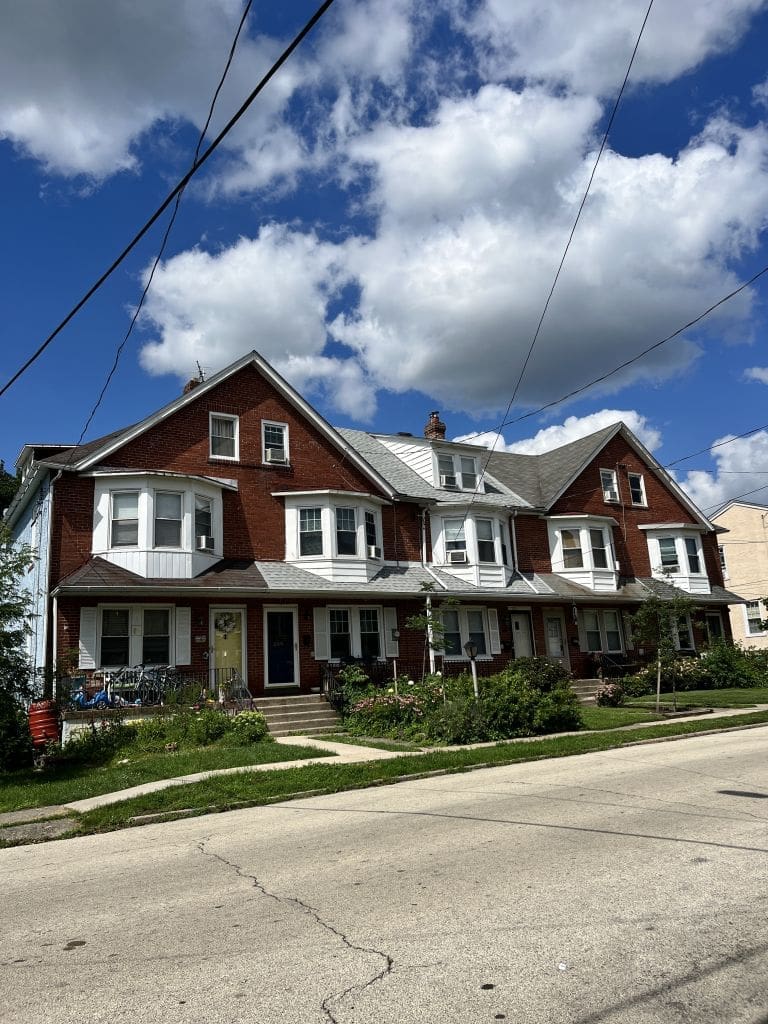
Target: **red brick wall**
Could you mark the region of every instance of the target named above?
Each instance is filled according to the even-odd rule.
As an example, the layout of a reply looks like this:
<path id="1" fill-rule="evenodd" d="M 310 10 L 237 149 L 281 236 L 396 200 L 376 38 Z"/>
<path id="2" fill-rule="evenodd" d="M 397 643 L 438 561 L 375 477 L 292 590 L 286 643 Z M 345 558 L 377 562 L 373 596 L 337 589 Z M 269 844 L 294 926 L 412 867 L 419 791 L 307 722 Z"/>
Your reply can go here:
<path id="1" fill-rule="evenodd" d="M 94 492 L 94 479 L 78 477 L 70 473 L 65 473 L 55 482 L 53 494 L 53 526 L 51 542 L 50 580 L 52 588 L 64 577 L 90 559 L 92 544 Z"/>
<path id="2" fill-rule="evenodd" d="M 252 366 L 246 367 L 106 458 L 105 466 L 150 470 L 162 470 L 237 479 L 238 493 L 224 492 L 224 557 L 283 559 L 285 551 L 283 500 L 272 497 L 271 491 L 298 491 L 324 488 L 379 493 L 370 479 L 359 471 L 272 387 Z M 209 416 L 211 412 L 239 416 L 239 462 L 230 462 L 209 458 Z M 290 467 L 262 465 L 261 431 L 262 419 L 288 423 Z M 394 557 L 385 545 L 385 557 Z"/>
<path id="3" fill-rule="evenodd" d="M 519 515 L 510 521 L 510 530 L 515 532 L 519 570 L 524 573 L 548 573 L 552 571 L 548 537 L 547 522 L 536 515 Z"/>

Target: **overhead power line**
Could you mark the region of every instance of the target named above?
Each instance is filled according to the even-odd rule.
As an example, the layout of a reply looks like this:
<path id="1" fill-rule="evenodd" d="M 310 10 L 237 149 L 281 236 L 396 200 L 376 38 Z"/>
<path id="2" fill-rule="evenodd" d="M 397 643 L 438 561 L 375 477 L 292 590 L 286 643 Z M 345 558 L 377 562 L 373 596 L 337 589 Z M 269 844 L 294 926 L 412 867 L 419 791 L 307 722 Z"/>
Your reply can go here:
<path id="1" fill-rule="evenodd" d="M 87 291 L 77 303 L 20 368 L 0 389 L 0 397 L 26 372 L 125 259 L 215 151 L 223 140 L 243 116 L 260 93 L 331 6 L 335 0 L 325 0 L 269 69 L 243 103 L 208 147 L 198 158 L 157 209 L 149 218 L 108 268 Z"/>

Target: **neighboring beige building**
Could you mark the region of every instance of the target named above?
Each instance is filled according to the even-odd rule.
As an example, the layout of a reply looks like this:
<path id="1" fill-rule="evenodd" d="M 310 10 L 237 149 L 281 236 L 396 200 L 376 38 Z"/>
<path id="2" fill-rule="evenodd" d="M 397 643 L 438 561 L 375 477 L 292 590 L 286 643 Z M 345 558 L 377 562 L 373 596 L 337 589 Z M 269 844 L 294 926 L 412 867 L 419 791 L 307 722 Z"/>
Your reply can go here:
<path id="1" fill-rule="evenodd" d="M 729 606 L 734 641 L 749 647 L 768 648 L 768 632 L 761 628 L 768 615 L 762 599 L 768 596 L 768 506 L 733 500 L 712 518 L 712 522 L 728 531 L 719 537 L 721 562 L 727 589 L 746 599 L 746 604 Z"/>

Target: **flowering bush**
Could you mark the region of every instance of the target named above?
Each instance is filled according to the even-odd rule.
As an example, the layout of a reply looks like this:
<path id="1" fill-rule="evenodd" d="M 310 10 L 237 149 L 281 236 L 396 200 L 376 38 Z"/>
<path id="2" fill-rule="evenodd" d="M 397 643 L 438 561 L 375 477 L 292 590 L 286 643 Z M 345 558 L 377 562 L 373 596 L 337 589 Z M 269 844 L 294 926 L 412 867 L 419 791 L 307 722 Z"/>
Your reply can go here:
<path id="1" fill-rule="evenodd" d="M 423 701 L 415 694 L 396 694 L 393 687 L 386 692 L 364 697 L 350 706 L 347 714 L 346 725 L 351 733 L 380 736 L 393 731 L 398 732 L 404 727 L 411 725 L 424 715 Z"/>
<path id="2" fill-rule="evenodd" d="M 624 703 L 625 695 L 622 686 L 616 683 L 606 683 L 597 691 L 596 698 L 597 705 L 603 707 L 616 707 L 620 706 Z"/>
<path id="3" fill-rule="evenodd" d="M 236 715 L 232 721 L 229 737 L 234 745 L 245 745 L 274 739 L 269 734 L 266 717 L 260 711 L 243 711 Z"/>

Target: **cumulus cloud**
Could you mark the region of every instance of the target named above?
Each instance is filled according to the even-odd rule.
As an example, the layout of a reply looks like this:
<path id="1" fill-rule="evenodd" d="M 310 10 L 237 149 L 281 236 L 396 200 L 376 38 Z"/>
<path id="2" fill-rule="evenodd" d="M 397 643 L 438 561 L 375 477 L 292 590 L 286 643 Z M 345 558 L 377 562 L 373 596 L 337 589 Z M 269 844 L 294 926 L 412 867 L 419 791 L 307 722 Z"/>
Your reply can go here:
<path id="1" fill-rule="evenodd" d="M 768 367 L 756 367 L 747 368 L 744 372 L 745 379 L 756 381 L 768 385 Z"/>
<path id="2" fill-rule="evenodd" d="M 491 412 L 504 407 L 531 341 L 592 162 L 593 131 L 599 110 L 594 101 L 526 89 L 519 93 L 500 86 L 487 86 L 470 98 L 442 102 L 431 124 L 420 127 L 380 127 L 350 149 L 375 177 L 372 200 L 380 216 L 375 236 L 350 242 L 346 251 L 362 292 L 357 309 L 338 317 L 331 327 L 335 338 L 354 350 L 370 375 L 392 391 L 420 388 L 439 399 L 444 408 Z M 630 158 L 608 151 L 603 158 L 582 222 L 520 391 L 520 404 L 539 404 L 579 386 L 675 330 L 737 284 L 728 262 L 755 246 L 768 217 L 768 133 L 762 125 L 747 129 L 717 118 L 675 158 L 659 155 Z M 604 393 L 638 380 L 661 380 L 689 366 L 700 351 L 701 332 L 696 339 L 679 339 L 607 382 Z M 743 326 L 752 304 L 749 293 L 742 293 L 705 325 L 722 334 Z"/>
<path id="3" fill-rule="evenodd" d="M 759 431 L 746 438 L 732 440 L 733 434 L 717 438 L 713 444 L 732 442 L 719 447 L 713 447 L 711 454 L 716 464 L 715 472 L 693 470 L 678 480 L 696 504 L 707 514 L 712 514 L 727 501 L 741 495 L 747 500 L 763 503 L 768 502 L 768 431 Z"/>
<path id="4" fill-rule="evenodd" d="M 480 62 L 486 74 L 503 81 L 516 76 L 538 79 L 598 95 L 615 93 L 621 83 L 646 9 L 632 0 L 613 0 L 608 8 L 603 0 L 516 0 L 488 0 L 480 5 L 459 2 L 455 5 L 456 19 L 478 46 Z M 747 29 L 750 17 L 764 6 L 763 0 L 722 0 L 714 5 L 687 0 L 655 6 L 648 21 L 632 73 L 632 82 L 668 82 L 699 65 L 706 57 L 733 47 Z"/>
<path id="5" fill-rule="evenodd" d="M 140 358 L 145 369 L 154 374 L 173 373 L 184 378 L 193 370 L 197 361 L 216 370 L 254 348 L 278 367 L 294 359 L 321 354 L 326 339 L 325 322 L 327 303 L 344 279 L 338 263 L 338 251 L 312 234 L 297 233 L 280 226 L 266 226 L 255 239 L 241 238 L 235 245 L 214 254 L 196 248 L 169 259 L 159 267 L 142 314 L 142 325 L 158 332 L 158 337 L 144 346 Z"/>
<path id="6" fill-rule="evenodd" d="M 497 451 L 504 451 L 525 454 L 539 454 L 579 439 L 620 421 L 624 422 L 649 450 L 653 451 L 660 446 L 662 440 L 660 431 L 649 423 L 645 416 L 634 410 L 603 409 L 581 417 L 569 416 L 560 424 L 554 424 L 541 429 L 532 437 L 506 443 L 502 436 L 492 431 L 455 437 L 454 441 L 464 441 L 485 446 Z"/>

